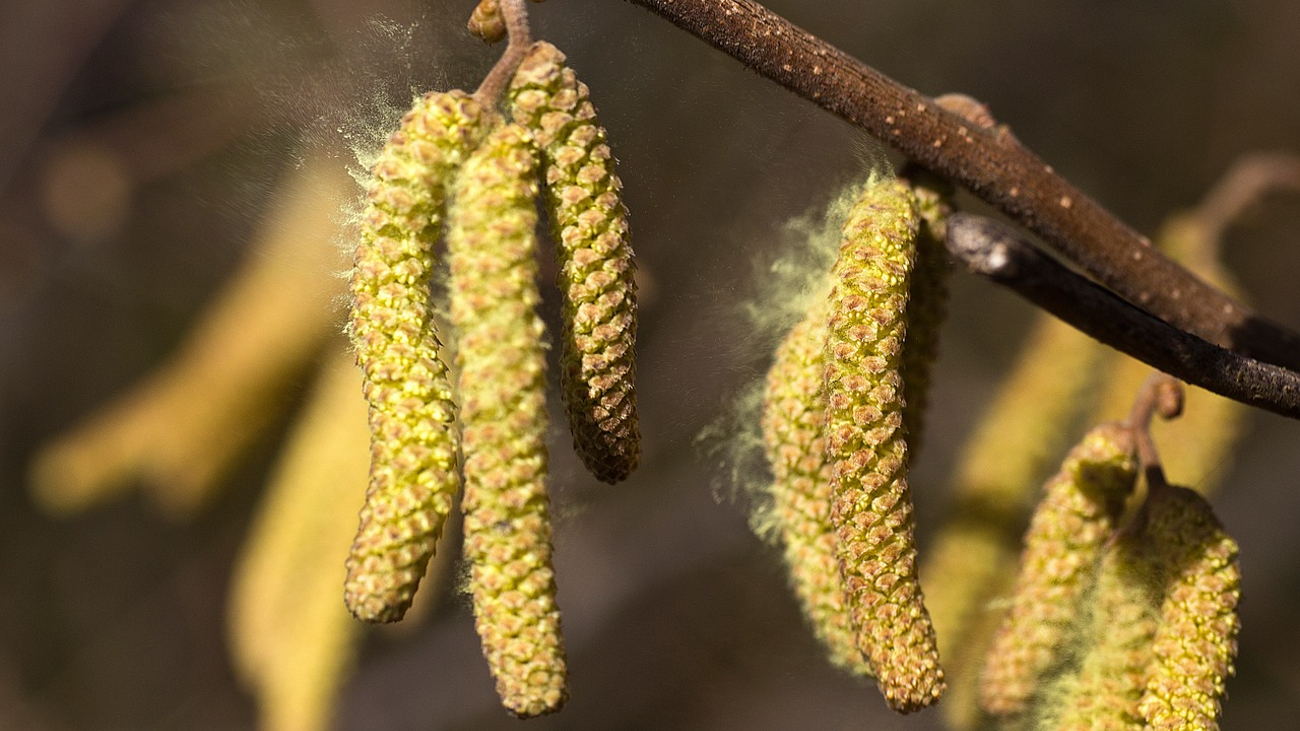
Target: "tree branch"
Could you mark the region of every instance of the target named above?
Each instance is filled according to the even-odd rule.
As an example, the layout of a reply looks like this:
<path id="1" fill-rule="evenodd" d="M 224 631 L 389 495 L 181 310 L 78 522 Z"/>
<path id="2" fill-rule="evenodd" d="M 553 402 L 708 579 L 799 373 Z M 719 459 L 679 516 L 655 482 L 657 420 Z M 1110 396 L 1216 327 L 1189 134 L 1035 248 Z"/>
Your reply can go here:
<path id="1" fill-rule="evenodd" d="M 627 0 L 653 12 L 736 59 L 750 69 L 860 127 L 917 162 L 958 183 L 1042 237 L 1044 241 L 1123 298 L 1171 324 L 1225 348 L 1300 370 L 1300 338 L 1203 282 L 1153 248 L 1146 237 L 1142 237 L 1058 175 L 1038 157 L 1019 143 L 1006 127 L 954 113 L 781 18 L 753 0 Z"/>
<path id="2" fill-rule="evenodd" d="M 960 212 L 951 216 L 947 224 L 947 248 L 952 254 L 974 272 L 1012 289 L 1029 301 L 1098 340 L 1179 379 L 1231 399 L 1300 420 L 1300 374 L 1229 351 L 1173 327 L 1130 304 L 1038 251 L 1012 228 L 993 220 Z"/>

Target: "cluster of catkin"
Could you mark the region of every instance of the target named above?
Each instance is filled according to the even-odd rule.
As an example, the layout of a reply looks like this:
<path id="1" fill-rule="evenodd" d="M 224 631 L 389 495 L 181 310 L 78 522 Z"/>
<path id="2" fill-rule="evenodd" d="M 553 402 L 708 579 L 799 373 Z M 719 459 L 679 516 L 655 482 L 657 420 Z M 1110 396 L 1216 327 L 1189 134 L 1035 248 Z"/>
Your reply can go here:
<path id="1" fill-rule="evenodd" d="M 919 435 L 927 363 L 932 357 L 944 299 L 942 238 L 948 207 L 942 190 L 903 180 L 875 177 L 866 185 L 845 222 L 829 295 L 814 302 L 778 347 L 766 386 L 762 423 L 764 444 L 773 475 L 769 520 L 784 548 L 791 584 L 808 620 L 833 663 L 857 675 L 875 678 L 890 707 L 904 713 L 936 702 L 946 687 L 936 637 L 920 588 L 907 471 L 909 453 Z M 1167 485 L 1148 468 L 1150 487 L 1139 491 L 1138 441 L 1150 438 L 1145 425 L 1106 423 L 1089 431 L 1046 485 L 1025 537 L 1020 564 L 997 627 L 978 664 L 978 706 L 987 728 L 1072 730 L 1097 729 L 1216 729 L 1219 704 L 1235 651 L 1239 581 L 1236 546 L 1215 519 L 1206 500 L 1190 490 Z M 991 498 L 972 510 L 1014 512 Z M 989 469 L 1016 468 L 993 457 Z M 943 606 L 945 615 L 978 610 Z M 1021 440 L 1041 437 L 1031 428 Z"/>
<path id="2" fill-rule="evenodd" d="M 932 191 L 896 179 L 873 178 L 865 187 L 845 223 L 829 296 L 813 304 L 779 347 L 768 377 L 762 425 L 766 452 L 773 467 L 772 518 L 784 548 L 795 593 L 834 663 L 857 674 L 875 677 L 889 705 L 902 713 L 917 710 L 935 702 L 946 688 L 934 634 L 918 583 L 912 504 L 907 479 L 909 432 L 919 432 L 918 411 L 907 410 L 906 402 L 919 403 L 929 357 L 909 356 L 908 349 L 933 352 L 935 329 L 942 313 L 944 259 L 940 243 L 945 206 Z"/>
<path id="3" fill-rule="evenodd" d="M 359 529 L 347 561 L 346 604 L 357 618 L 377 622 L 398 621 L 409 606 L 463 481 L 464 547 L 478 632 L 504 706 L 521 717 L 558 710 L 566 698 L 566 666 L 555 594 L 547 490 L 544 324 L 537 315 L 536 200 L 542 197 L 557 249 L 563 315 L 561 384 L 577 451 L 597 478 L 612 483 L 626 478 L 639 459 L 633 356 L 636 321 L 634 271 L 626 218 L 612 156 L 587 93 L 554 45 L 538 41 L 523 58 L 505 95 L 505 114 L 463 91 L 435 92 L 420 98 L 389 139 L 375 164 L 350 281 L 352 308 L 349 330 L 364 377 L 372 444 L 370 480 Z M 445 233 L 449 266 L 450 324 L 456 336 L 456 380 L 441 358 L 431 283 L 435 268 L 435 248 Z"/>

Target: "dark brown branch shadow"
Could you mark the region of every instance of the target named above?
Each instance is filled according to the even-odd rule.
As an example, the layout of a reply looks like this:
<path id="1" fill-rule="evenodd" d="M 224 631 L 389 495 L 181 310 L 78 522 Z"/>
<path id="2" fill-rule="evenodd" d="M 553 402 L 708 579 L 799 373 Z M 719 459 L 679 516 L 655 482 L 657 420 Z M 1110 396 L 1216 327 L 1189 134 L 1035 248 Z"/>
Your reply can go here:
<path id="1" fill-rule="evenodd" d="M 1007 128 L 982 115 L 962 115 L 901 84 L 780 17 L 753 0 L 627 0 L 653 12 L 741 62 L 750 69 L 865 130 L 918 163 L 962 185 L 1041 237 L 1044 241 L 1125 300 L 1202 339 L 1255 358 L 1300 370 L 1300 337 L 1202 281 L 1155 249 L 1147 240 L 1053 171 L 1044 161 L 1020 144 Z"/>
<path id="2" fill-rule="evenodd" d="M 1011 227 L 984 217 L 958 213 L 950 217 L 947 228 L 947 250 L 973 272 L 1012 289 L 1026 299 L 1096 339 L 1181 380 L 1225 397 L 1288 417 L 1300 419 L 1300 373 L 1237 354 L 1170 326 L 1071 270 L 1036 249 Z"/>

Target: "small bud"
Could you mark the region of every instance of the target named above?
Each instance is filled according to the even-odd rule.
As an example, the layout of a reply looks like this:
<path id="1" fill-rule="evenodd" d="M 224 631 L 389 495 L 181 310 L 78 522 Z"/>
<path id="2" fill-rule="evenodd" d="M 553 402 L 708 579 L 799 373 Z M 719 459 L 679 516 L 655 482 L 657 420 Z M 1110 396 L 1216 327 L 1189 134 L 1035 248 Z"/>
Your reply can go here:
<path id="1" fill-rule="evenodd" d="M 1158 628 L 1152 645 L 1154 655 L 1139 708 L 1150 729 L 1157 731 L 1216 731 L 1227 677 L 1232 675 L 1239 621 L 1237 613 L 1241 582 L 1237 545 L 1214 516 L 1209 504 L 1196 493 L 1183 487 L 1154 491 L 1149 501 L 1147 532 L 1162 571 L 1163 595 Z"/>
<path id="2" fill-rule="evenodd" d="M 825 371 L 823 354 L 827 333 L 827 303 L 823 300 L 810 308 L 804 320 L 797 324 L 780 344 L 767 378 L 762 424 L 765 451 L 774 474 L 771 515 L 784 549 L 784 557 L 793 588 L 812 630 L 826 648 L 831 662 L 859 676 L 871 676 L 871 670 L 857 644 L 856 636 L 846 603 L 844 582 L 839 571 L 836 534 L 830 522 L 830 470 L 825 451 L 826 400 L 824 386 Z"/>
<path id="3" fill-rule="evenodd" d="M 440 358 L 430 290 L 434 246 L 440 234 L 446 187 L 452 174 L 481 138 L 479 104 L 464 92 L 432 93 L 418 100 L 383 148 L 374 169 L 350 282 L 352 305 L 349 330 L 364 377 L 363 391 L 368 401 L 372 451 L 370 482 L 355 541 L 346 564 L 345 603 L 357 618 L 372 622 L 398 621 L 409 607 L 458 490 L 456 410 L 446 367 Z"/>
<path id="4" fill-rule="evenodd" d="M 489 44 L 497 43 L 507 37 L 507 29 L 498 0 L 481 0 L 475 8 L 467 24 L 469 32 Z"/>
<path id="5" fill-rule="evenodd" d="M 549 43 L 537 42 L 522 62 L 507 94 L 512 118 L 530 130 L 542 149 L 546 207 L 558 252 L 563 327 L 561 384 L 577 451 L 593 475 L 609 484 L 625 479 L 639 462 L 640 442 L 636 406 L 634 344 L 637 319 L 633 260 L 625 209 L 620 196 L 621 184 L 614 170 L 614 160 L 585 87 L 564 64 L 565 55 Z"/>
<path id="6" fill-rule="evenodd" d="M 471 566 L 470 583 L 478 633 L 502 702 L 515 716 L 530 717 L 558 710 L 566 698 L 566 666 L 551 558 L 551 532 L 546 485 L 547 474 L 544 327 L 535 310 L 538 303 L 536 249 L 537 150 L 527 131 L 516 125 L 501 125 L 465 163 L 449 213 L 448 255 L 451 269 L 451 320 L 458 334 L 458 390 L 462 403 L 465 493 L 463 498 L 465 555 Z"/>
<path id="7" fill-rule="evenodd" d="M 988 653 L 981 683 L 981 706 L 989 713 L 1002 716 L 1023 712 L 1046 671 L 1055 663 L 1079 613 L 1079 603 L 1091 586 L 1094 569 L 1133 488 L 1137 473 L 1134 439 L 1128 430 L 1114 423 L 1095 427 L 1068 455 L 1059 472 L 1046 485 L 1045 494 L 1030 522 L 1010 609 Z"/>
<path id="8" fill-rule="evenodd" d="M 892 180 L 872 179 L 845 224 L 840 251 L 834 270 L 825 358 L 827 402 L 827 457 L 831 464 L 832 501 L 830 515 L 838 537 L 840 566 L 860 648 L 867 659 L 890 707 L 904 713 L 918 710 L 936 701 L 945 688 L 933 631 L 917 579 L 912 504 L 906 476 L 908 454 L 902 422 L 903 390 L 900 374 L 902 348 L 906 334 L 906 308 L 919 222 L 911 192 L 905 184 Z"/>

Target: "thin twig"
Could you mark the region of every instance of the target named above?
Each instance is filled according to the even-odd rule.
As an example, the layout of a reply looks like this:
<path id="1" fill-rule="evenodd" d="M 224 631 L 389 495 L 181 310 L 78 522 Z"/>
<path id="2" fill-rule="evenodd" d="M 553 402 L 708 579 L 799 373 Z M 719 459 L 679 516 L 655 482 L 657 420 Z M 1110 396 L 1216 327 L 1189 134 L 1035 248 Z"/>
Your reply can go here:
<path id="1" fill-rule="evenodd" d="M 1226 350 L 1175 328 L 1128 303 L 1043 254 L 1010 227 L 987 218 L 961 213 L 950 216 L 947 226 L 947 244 L 949 251 L 972 271 L 1010 288 L 1026 299 L 1096 339 L 1181 380 L 1237 401 L 1300 420 L 1300 374 Z"/>
<path id="2" fill-rule="evenodd" d="M 508 36 L 508 44 L 501 57 L 485 77 L 473 95 L 483 106 L 494 107 L 526 54 L 533 43 L 525 0 L 498 0 L 501 12 L 505 19 Z"/>
<path id="3" fill-rule="evenodd" d="M 1165 420 L 1175 418 L 1182 413 L 1185 392 L 1180 382 L 1167 374 L 1156 372 L 1147 377 L 1138 392 L 1127 420 L 1127 425 L 1135 439 L 1141 464 L 1149 479 L 1153 471 L 1163 471 L 1158 452 L 1150 431 L 1150 425 L 1154 414 L 1158 413 Z"/>
<path id="4" fill-rule="evenodd" d="M 926 167 L 954 180 L 1031 230 L 1081 268 L 1124 298 L 1171 324 L 1225 348 L 1300 370 L 1300 338 L 1203 282 L 1155 250 L 1148 241 L 1058 175 L 1037 156 L 1020 144 L 1005 126 L 990 126 L 965 119 L 794 25 L 752 0 L 627 0 L 649 10 L 726 53 L 754 71 L 860 127 Z"/>

